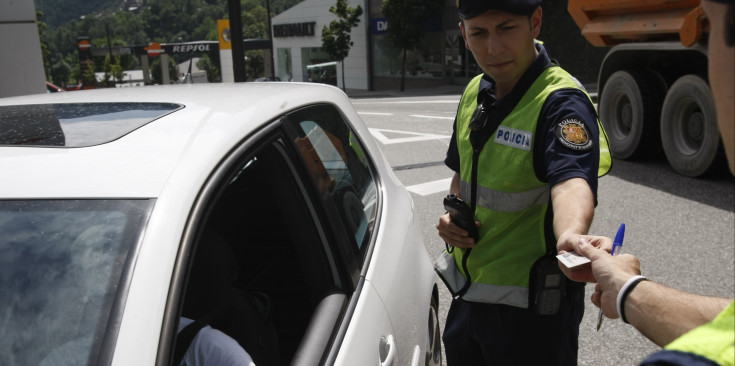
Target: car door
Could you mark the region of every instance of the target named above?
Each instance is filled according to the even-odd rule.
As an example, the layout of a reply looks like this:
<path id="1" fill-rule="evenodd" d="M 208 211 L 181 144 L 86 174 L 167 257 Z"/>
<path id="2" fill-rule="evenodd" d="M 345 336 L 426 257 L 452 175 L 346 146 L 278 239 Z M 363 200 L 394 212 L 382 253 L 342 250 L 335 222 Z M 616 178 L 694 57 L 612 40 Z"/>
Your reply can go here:
<path id="1" fill-rule="evenodd" d="M 396 348 L 391 323 L 382 300 L 370 283 L 364 280 L 364 275 L 370 262 L 377 230 L 380 204 L 378 182 L 372 162 L 365 153 L 359 138 L 346 119 L 334 106 L 324 104 L 302 109 L 289 114 L 285 120 L 291 139 L 297 147 L 319 192 L 319 196 L 335 232 L 336 241 L 331 244 L 336 247 L 349 271 L 352 288 L 350 303 L 325 364 L 373 365 L 378 361 L 386 365 L 396 361 Z M 344 340 L 347 331 L 361 336 Z"/>
<path id="2" fill-rule="evenodd" d="M 392 333 L 386 311 L 375 291 L 364 283 L 362 274 L 371 250 L 379 205 L 377 182 L 358 139 L 338 110 L 332 105 L 323 104 L 303 108 L 289 113 L 243 141 L 220 165 L 202 191 L 191 214 L 174 274 L 159 354 L 159 364 L 170 364 L 180 344 L 176 344 L 183 318 L 205 318 L 217 330 L 220 323 L 231 325 L 246 319 L 238 331 L 221 328 L 250 354 L 259 366 L 273 364 L 313 365 L 334 363 L 340 352 L 351 355 L 360 362 L 344 364 L 373 364 L 380 356 L 378 345 L 387 341 Z M 228 300 L 232 291 L 250 296 L 262 296 L 268 308 L 267 315 L 243 308 L 220 319 L 209 320 L 210 311 Z M 218 253 L 220 259 L 208 271 L 193 271 L 200 259 Z M 357 327 L 365 337 L 364 342 L 341 343 L 347 329 Z M 248 337 L 261 339 L 257 344 L 247 341 Z M 207 273 L 206 278 L 198 278 L 198 273 Z M 216 272 L 225 272 L 223 276 L 211 276 Z M 268 325 L 252 328 L 253 323 Z M 221 256 L 223 245 L 227 255 Z"/>

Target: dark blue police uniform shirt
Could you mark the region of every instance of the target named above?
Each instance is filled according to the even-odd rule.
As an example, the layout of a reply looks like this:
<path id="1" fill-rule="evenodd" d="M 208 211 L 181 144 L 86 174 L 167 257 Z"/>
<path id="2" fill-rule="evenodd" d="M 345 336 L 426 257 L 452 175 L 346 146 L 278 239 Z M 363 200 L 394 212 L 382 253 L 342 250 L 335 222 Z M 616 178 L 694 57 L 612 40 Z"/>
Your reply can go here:
<path id="1" fill-rule="evenodd" d="M 534 139 L 534 169 L 539 180 L 554 185 L 571 178 L 582 178 L 587 181 L 597 202 L 597 168 L 599 160 L 599 133 L 597 123 L 597 114 L 587 95 L 579 89 L 562 89 L 550 94 L 542 108 Z M 505 119 L 539 75 L 553 63 L 543 46 L 537 43 L 538 56 L 521 78 L 510 93 L 500 100 L 496 100 L 494 94 L 494 82 L 487 74 L 483 75 L 478 96 L 479 104 L 483 99 L 491 121 Z M 593 139 L 592 148 L 585 150 L 571 149 L 560 142 L 555 135 L 554 130 L 559 123 L 568 119 L 583 121 L 589 133 L 588 138 Z M 454 129 L 444 164 L 456 172 L 460 170 L 459 154 L 456 142 L 456 116 L 455 118 Z M 489 140 L 493 131 L 489 131 L 484 134 Z"/>

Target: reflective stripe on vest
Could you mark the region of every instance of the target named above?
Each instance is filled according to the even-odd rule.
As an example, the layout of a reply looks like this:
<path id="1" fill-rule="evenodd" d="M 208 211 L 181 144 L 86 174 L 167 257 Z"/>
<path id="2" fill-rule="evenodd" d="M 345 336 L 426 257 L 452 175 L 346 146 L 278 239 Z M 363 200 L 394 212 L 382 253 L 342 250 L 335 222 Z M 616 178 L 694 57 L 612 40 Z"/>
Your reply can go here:
<path id="1" fill-rule="evenodd" d="M 735 362 L 735 302 L 731 302 L 713 321 L 696 328 L 686 333 L 675 340 L 665 347 L 665 350 L 686 352 L 696 354 L 706 358 L 723 366 L 732 366 Z"/>
<path id="2" fill-rule="evenodd" d="M 486 187 L 477 186 L 477 192 L 478 198 L 477 205 L 494 211 L 505 212 L 518 212 L 533 206 L 547 204 L 550 198 L 550 192 L 547 186 L 542 186 L 538 188 L 522 192 L 513 193 L 494 190 Z M 470 197 L 471 193 L 471 184 L 462 180 L 460 183 L 460 192 L 462 197 Z"/>
<path id="3" fill-rule="evenodd" d="M 500 286 L 489 284 L 474 282 L 462 297 L 466 301 L 490 303 L 524 307 L 522 304 L 527 304 L 528 300 L 528 288 L 519 286 Z M 452 293 L 453 294 L 464 286 L 466 279 L 460 271 L 453 257 L 445 251 L 440 256 L 435 263 L 435 268 L 437 272 Z"/>

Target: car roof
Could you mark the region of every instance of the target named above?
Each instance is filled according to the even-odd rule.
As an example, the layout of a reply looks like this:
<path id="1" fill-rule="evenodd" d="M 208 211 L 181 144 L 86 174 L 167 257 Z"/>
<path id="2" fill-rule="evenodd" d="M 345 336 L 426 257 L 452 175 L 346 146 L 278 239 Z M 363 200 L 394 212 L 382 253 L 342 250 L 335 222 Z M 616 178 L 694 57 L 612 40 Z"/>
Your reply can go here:
<path id="1" fill-rule="evenodd" d="M 182 106 L 174 111 L 151 120 L 121 137 L 91 146 L 75 147 L 12 146 L 0 145 L 0 170 L 4 173 L 0 185 L 0 199 L 40 198 L 156 198 L 167 184 L 181 184 L 193 180 L 200 182 L 238 142 L 271 121 L 287 112 L 308 104 L 333 103 L 353 113 L 349 100 L 340 89 L 327 85 L 307 83 L 270 83 L 234 83 L 177 85 L 106 89 L 5 98 L 0 98 L 0 106 L 46 104 L 89 103 L 172 103 Z M 177 172 L 177 180 L 172 183 L 172 176 Z"/>

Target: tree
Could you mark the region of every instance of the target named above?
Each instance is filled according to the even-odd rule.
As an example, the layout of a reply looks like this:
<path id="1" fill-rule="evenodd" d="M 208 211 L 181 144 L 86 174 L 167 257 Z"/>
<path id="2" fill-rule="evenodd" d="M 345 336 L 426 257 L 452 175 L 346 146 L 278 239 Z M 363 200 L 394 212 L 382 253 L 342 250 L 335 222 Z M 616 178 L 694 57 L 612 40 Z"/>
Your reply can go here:
<path id="1" fill-rule="evenodd" d="M 384 0 L 382 6 L 381 10 L 385 17 L 388 25 L 387 36 L 398 48 L 402 50 L 402 70 L 400 87 L 400 91 L 405 91 L 406 59 L 406 51 L 412 49 L 421 41 L 425 33 L 424 27 L 422 26 L 425 21 L 438 15 L 443 8 L 444 0 Z"/>
<path id="2" fill-rule="evenodd" d="M 322 47 L 330 56 L 335 61 L 339 61 L 342 66 L 342 89 L 345 90 L 344 64 L 344 60 L 349 54 L 350 49 L 353 44 L 350 35 L 351 29 L 357 26 L 359 22 L 359 18 L 362 14 L 363 10 L 359 4 L 356 8 L 348 7 L 347 0 L 337 0 L 336 6 L 330 7 L 329 11 L 337 16 L 339 20 L 333 20 L 329 25 L 324 27 L 322 31 Z"/>
<path id="3" fill-rule="evenodd" d="M 83 71 L 82 75 L 83 85 L 86 87 L 91 87 L 93 88 L 97 86 L 97 82 L 95 74 L 94 61 L 89 60 L 86 65 L 87 65 L 86 69 Z"/>
<path id="4" fill-rule="evenodd" d="M 111 59 L 109 54 L 105 57 L 103 65 L 103 71 L 104 73 L 102 82 L 101 82 L 104 87 L 110 87 L 111 81 L 112 60 Z"/>
<path id="5" fill-rule="evenodd" d="M 161 57 L 156 57 L 151 66 L 151 76 L 154 84 L 163 84 L 163 80 L 162 67 Z M 169 79 L 170 81 L 174 81 L 178 80 L 178 72 L 179 74 L 178 66 L 173 59 L 169 59 L 168 65 Z"/>
<path id="6" fill-rule="evenodd" d="M 56 57 L 60 60 L 51 66 L 51 80 L 60 86 L 65 87 L 72 73 L 72 69 L 67 62 L 60 57 Z"/>
<path id="7" fill-rule="evenodd" d="M 242 35 L 244 40 L 251 39 L 263 39 L 268 37 L 268 13 L 266 8 L 255 2 L 252 1 L 243 5 L 242 21 L 243 29 Z M 265 59 L 263 50 L 250 49 L 245 51 L 245 62 L 246 74 L 249 75 L 248 79 L 254 79 L 265 75 Z"/>
<path id="8" fill-rule="evenodd" d="M 221 82 L 221 74 L 219 58 L 219 53 L 215 54 L 206 54 L 198 60 L 196 64 L 198 68 L 205 71 L 208 82 Z"/>
<path id="9" fill-rule="evenodd" d="M 122 82 L 125 75 L 124 71 L 124 67 L 121 64 L 121 59 L 119 55 L 115 55 L 115 63 L 111 65 L 111 69 L 110 72 L 116 83 L 120 83 Z"/>
<path id="10" fill-rule="evenodd" d="M 38 29 L 40 39 L 41 43 L 41 49 L 44 69 L 46 76 L 47 81 L 50 77 L 51 65 L 51 59 L 50 61 L 51 52 L 47 43 L 44 36 L 47 29 L 47 25 L 40 19 L 44 17 L 43 16 L 43 12 L 36 10 L 36 21 Z"/>

